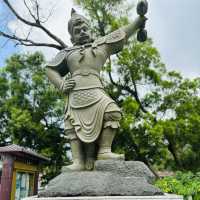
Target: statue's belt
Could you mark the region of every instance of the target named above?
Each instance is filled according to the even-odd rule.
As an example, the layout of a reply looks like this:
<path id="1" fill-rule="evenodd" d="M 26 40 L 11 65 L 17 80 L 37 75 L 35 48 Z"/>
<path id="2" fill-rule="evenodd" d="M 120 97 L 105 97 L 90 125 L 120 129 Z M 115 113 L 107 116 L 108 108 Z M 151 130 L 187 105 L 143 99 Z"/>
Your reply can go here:
<path id="1" fill-rule="evenodd" d="M 78 69 L 80 70 L 76 70 L 76 71 L 72 73 L 72 77 L 79 76 L 87 76 L 91 74 L 96 76 L 99 77 L 100 77 L 100 73 L 98 71 L 90 69 Z"/>
<path id="2" fill-rule="evenodd" d="M 75 80 L 76 84 L 74 88 L 73 87 L 73 91 L 87 90 L 90 89 L 99 88 L 103 89 L 104 88 L 100 78 L 100 74 L 97 70 L 91 69 L 81 68 L 83 69 L 79 69 L 74 72 L 71 77 Z"/>

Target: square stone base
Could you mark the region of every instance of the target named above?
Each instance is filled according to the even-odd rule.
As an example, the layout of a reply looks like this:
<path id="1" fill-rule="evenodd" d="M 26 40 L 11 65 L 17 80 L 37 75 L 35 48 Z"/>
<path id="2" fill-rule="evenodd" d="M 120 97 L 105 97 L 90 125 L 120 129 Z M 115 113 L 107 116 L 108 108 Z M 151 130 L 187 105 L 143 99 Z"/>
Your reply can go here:
<path id="1" fill-rule="evenodd" d="M 22 199 L 25 200 L 183 200 L 183 198 L 182 196 L 172 195 L 166 194 L 168 195 L 158 196 L 111 196 L 93 197 L 49 197 L 43 198 L 45 197 L 40 198 L 36 197 L 29 197 Z"/>

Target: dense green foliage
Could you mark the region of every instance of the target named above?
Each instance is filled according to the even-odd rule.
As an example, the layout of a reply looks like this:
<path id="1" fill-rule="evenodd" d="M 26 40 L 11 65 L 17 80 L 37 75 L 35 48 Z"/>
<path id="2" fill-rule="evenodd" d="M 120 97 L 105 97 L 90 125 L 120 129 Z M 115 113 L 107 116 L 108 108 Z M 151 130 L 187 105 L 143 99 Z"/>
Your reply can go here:
<path id="1" fill-rule="evenodd" d="M 156 182 L 156 186 L 158 186 L 163 192 L 168 193 L 172 193 L 180 195 L 183 195 L 185 200 L 188 200 L 190 196 L 194 200 L 200 200 L 200 173 L 192 174 L 194 173 L 189 172 L 185 173 L 179 172 L 177 172 L 176 176 L 172 177 L 166 177 Z"/>
<path id="2" fill-rule="evenodd" d="M 44 72 L 44 57 L 39 53 L 32 54 L 28 54 L 12 55 L 6 62 L 6 67 L 1 68 L 0 77 L 0 138 L 1 145 L 5 145 L 11 143 L 15 143 L 36 150 L 51 159 L 50 164 L 51 168 L 46 169 L 47 176 L 45 177 L 48 179 L 55 175 L 63 164 L 66 159 L 66 147 L 64 147 L 66 142 L 63 137 L 63 131 L 62 127 L 63 119 L 63 97 L 52 87 L 50 85 Z"/>

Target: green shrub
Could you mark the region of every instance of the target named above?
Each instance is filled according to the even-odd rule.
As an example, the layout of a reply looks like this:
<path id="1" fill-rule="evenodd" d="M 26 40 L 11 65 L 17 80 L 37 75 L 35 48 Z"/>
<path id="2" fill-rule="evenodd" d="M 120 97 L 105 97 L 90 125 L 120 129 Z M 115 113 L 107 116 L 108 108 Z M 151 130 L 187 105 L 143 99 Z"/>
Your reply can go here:
<path id="1" fill-rule="evenodd" d="M 185 172 L 177 172 L 175 176 L 171 177 L 166 177 L 157 181 L 155 184 L 157 186 L 164 192 L 167 193 L 171 193 L 179 195 L 183 195 L 185 200 L 189 200 L 189 197 L 192 197 L 193 200 L 200 200 L 200 172 L 199 172 L 195 174 L 191 172 L 183 173 Z"/>

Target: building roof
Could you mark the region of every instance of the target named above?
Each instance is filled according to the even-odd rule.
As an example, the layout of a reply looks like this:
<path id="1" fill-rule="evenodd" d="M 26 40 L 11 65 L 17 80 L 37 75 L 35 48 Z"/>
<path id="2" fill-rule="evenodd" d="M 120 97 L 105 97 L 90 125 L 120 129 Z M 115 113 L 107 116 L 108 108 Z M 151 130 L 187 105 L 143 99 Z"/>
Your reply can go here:
<path id="1" fill-rule="evenodd" d="M 49 161 L 49 159 L 44 156 L 41 155 L 32 150 L 31 149 L 16 145 L 17 144 L 12 144 L 12 145 L 0 147 L 0 154 L 10 153 L 11 154 L 19 153 L 21 153 L 17 155 L 26 155 L 34 158 L 38 160 L 45 161 Z"/>

